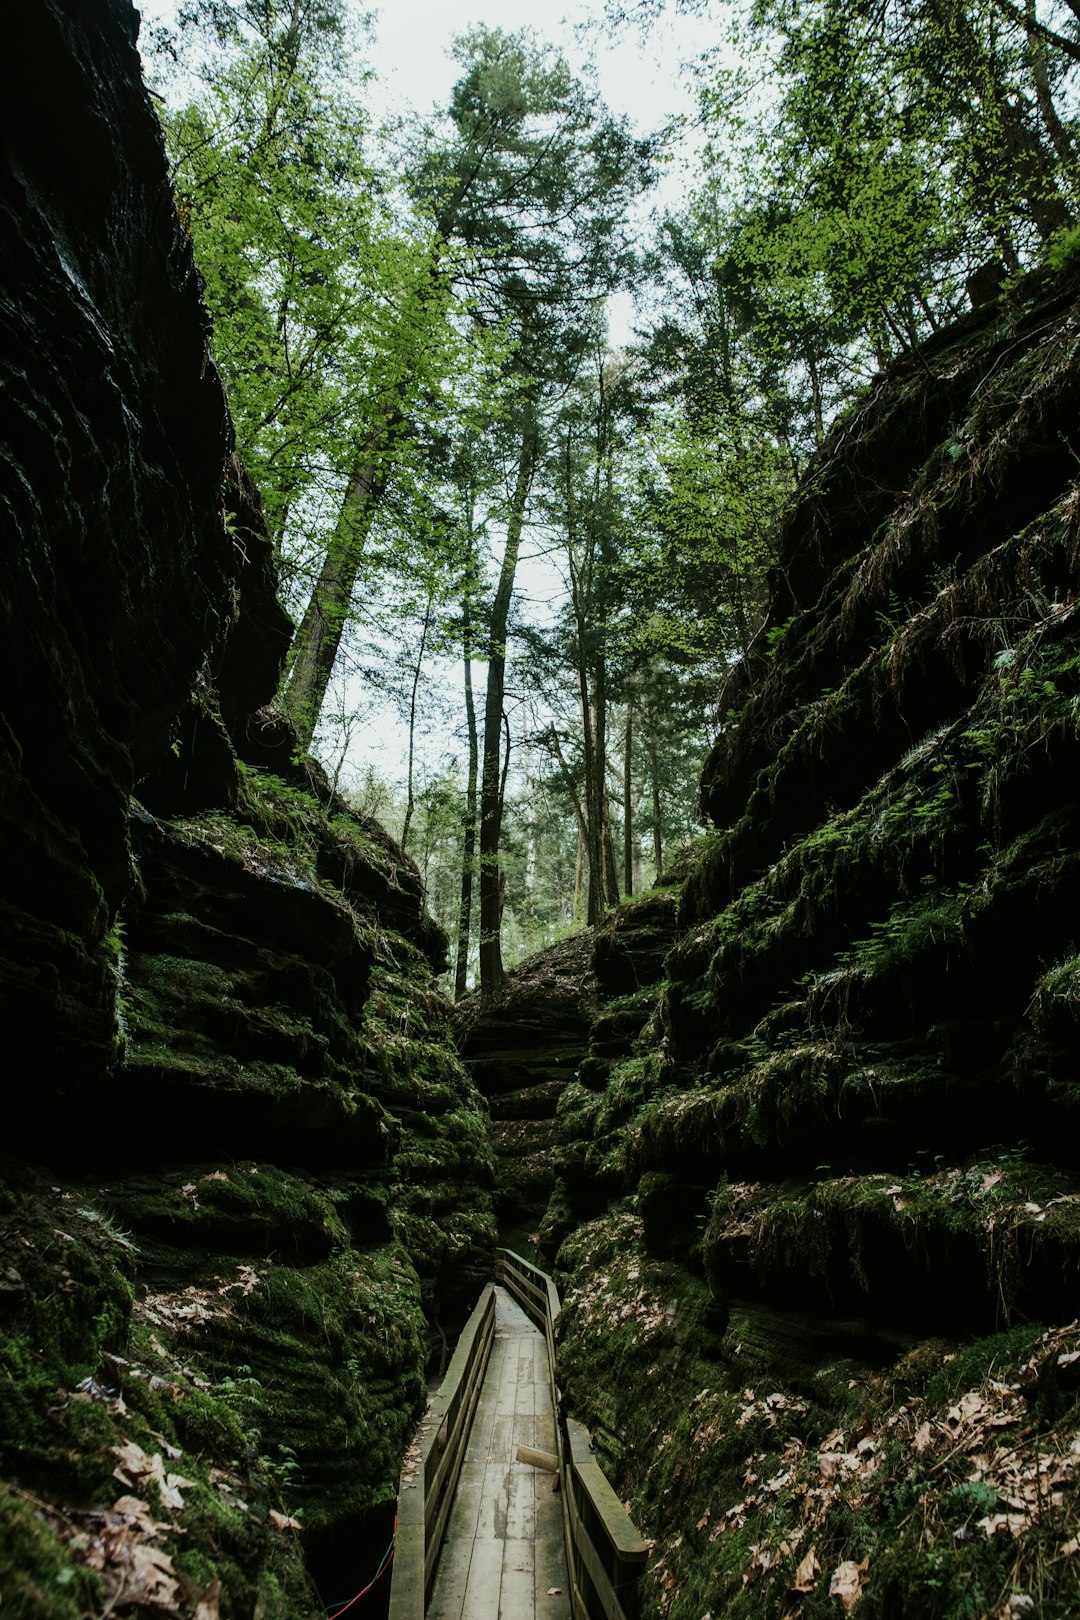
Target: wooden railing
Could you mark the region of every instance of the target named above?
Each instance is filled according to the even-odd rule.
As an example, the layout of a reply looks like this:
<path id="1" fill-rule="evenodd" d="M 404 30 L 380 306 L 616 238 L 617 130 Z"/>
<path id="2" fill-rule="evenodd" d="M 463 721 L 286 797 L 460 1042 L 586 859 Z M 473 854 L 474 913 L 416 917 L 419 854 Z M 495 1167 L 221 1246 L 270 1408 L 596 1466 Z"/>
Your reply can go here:
<path id="1" fill-rule="evenodd" d="M 559 1294 L 550 1276 L 509 1250 L 497 1250 L 496 1277 L 546 1337 L 559 1458 L 564 1526 L 573 1620 L 637 1620 L 639 1613 L 638 1581 L 647 1555 L 646 1546 L 593 1455 L 586 1426 L 565 1415 L 555 1379 L 554 1324 L 560 1310 Z"/>
<path id="2" fill-rule="evenodd" d="M 561 1497 L 573 1620 L 639 1620 L 638 1582 L 648 1551 L 593 1455 L 587 1428 L 564 1414 L 555 1378 L 554 1324 L 560 1310 L 559 1294 L 550 1276 L 510 1250 L 497 1250 L 496 1278 L 545 1336 L 558 1451 Z M 395 1553 L 388 1620 L 422 1620 L 495 1333 L 495 1284 L 488 1284 L 462 1333 L 447 1372 L 422 1427 L 418 1460 L 406 1466 L 399 1489 Z"/>
<path id="3" fill-rule="evenodd" d="M 446 1527 L 494 1337 L 496 1310 L 495 1286 L 488 1283 L 461 1335 L 441 1386 L 432 1401 L 421 1432 L 419 1459 L 404 1470 L 399 1488 L 395 1553 L 389 1607 L 390 1620 L 423 1620 L 427 1598 Z"/>

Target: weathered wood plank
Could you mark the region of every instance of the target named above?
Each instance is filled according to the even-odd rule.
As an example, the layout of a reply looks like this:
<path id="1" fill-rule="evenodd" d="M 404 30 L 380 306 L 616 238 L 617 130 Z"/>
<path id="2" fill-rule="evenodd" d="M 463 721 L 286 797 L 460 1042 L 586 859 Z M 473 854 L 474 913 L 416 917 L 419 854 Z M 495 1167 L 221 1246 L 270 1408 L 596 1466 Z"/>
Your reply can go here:
<path id="1" fill-rule="evenodd" d="M 478 1402 L 494 1338 L 496 1292 L 494 1284 L 484 1290 L 458 1342 L 442 1385 L 434 1398 L 424 1422 L 417 1466 L 400 1484 L 398 1500 L 398 1522 L 389 1608 L 390 1620 L 423 1620 L 426 1599 L 436 1554 L 466 1454 L 465 1440 Z"/>
<path id="2" fill-rule="evenodd" d="M 514 1458 L 519 1443 L 555 1445 L 555 1423 L 548 1397 L 546 1342 L 506 1294 L 500 1293 L 497 1299 L 498 1317 L 487 1377 L 474 1420 L 471 1444 L 447 1527 L 445 1547 L 437 1567 L 428 1607 L 429 1620 L 570 1620 L 569 1588 L 563 1551 L 561 1504 L 547 1475 L 541 1476 L 544 1489 L 537 1490 L 537 1472 Z"/>

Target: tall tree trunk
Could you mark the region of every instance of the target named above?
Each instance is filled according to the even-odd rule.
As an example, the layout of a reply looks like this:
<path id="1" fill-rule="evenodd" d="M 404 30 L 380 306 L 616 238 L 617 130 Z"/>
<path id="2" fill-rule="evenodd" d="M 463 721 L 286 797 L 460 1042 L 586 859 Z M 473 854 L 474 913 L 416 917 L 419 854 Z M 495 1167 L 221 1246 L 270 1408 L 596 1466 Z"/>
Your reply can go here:
<path id="1" fill-rule="evenodd" d="M 580 840 L 586 841 L 586 821 L 581 802 L 576 790 L 571 773 L 560 745 L 557 733 L 553 726 L 548 733 L 551 741 L 566 792 L 573 809 Z"/>
<path id="2" fill-rule="evenodd" d="M 605 794 L 602 832 L 605 882 L 608 909 L 618 905 L 620 895 L 617 858 L 608 802 Z"/>
<path id="3" fill-rule="evenodd" d="M 503 804 L 501 788 L 501 734 L 505 688 L 506 639 L 509 614 L 527 501 L 538 455 L 538 428 L 531 409 L 524 420 L 516 477 L 508 515 L 506 541 L 490 622 L 479 815 L 480 963 L 481 998 L 488 1002 L 499 992 L 505 977 L 501 954 L 502 887 L 500 882 L 499 857 Z"/>
<path id="4" fill-rule="evenodd" d="M 602 652 L 597 656 L 594 680 L 594 768 L 596 775 L 596 796 L 599 818 L 599 830 L 602 866 L 602 906 L 604 911 L 618 904 L 619 896 L 618 873 L 611 827 L 607 781 L 607 706 L 606 657 Z"/>
<path id="5" fill-rule="evenodd" d="M 310 746 L 349 615 L 353 593 L 373 519 L 385 493 L 394 451 L 408 424 L 405 403 L 411 387 L 407 345 L 402 354 L 391 355 L 377 383 L 377 396 L 383 403 L 365 444 L 358 447 L 356 462 L 328 548 L 291 649 L 281 701 L 304 749 Z M 413 295 L 419 312 L 446 287 L 438 250 L 433 251 Z"/>
<path id="6" fill-rule="evenodd" d="M 587 923 L 592 926 L 598 922 L 603 912 L 602 888 L 603 878 L 602 850 L 599 834 L 600 823 L 596 789 L 593 719 L 588 683 L 588 674 L 583 649 L 583 629 L 579 620 L 577 681 L 582 733 L 586 856 L 587 868 Z"/>
<path id="7" fill-rule="evenodd" d="M 627 698 L 623 761 L 623 854 L 624 892 L 629 898 L 634 892 L 632 773 L 633 725 L 634 717 L 634 699 L 632 691 Z"/>
<path id="8" fill-rule="evenodd" d="M 652 798 L 653 828 L 652 833 L 656 883 L 661 880 L 663 872 L 663 851 L 661 821 L 662 804 L 661 799 L 658 759 L 655 734 L 651 734 L 649 746 L 651 794 Z"/>
<path id="9" fill-rule="evenodd" d="M 815 441 L 818 446 L 822 444 L 825 435 L 823 401 L 820 376 L 816 360 L 811 347 L 807 345 L 804 356 L 811 385 L 812 408 L 815 427 Z"/>
<path id="10" fill-rule="evenodd" d="M 1028 41 L 1028 53 L 1040 116 L 1047 134 L 1067 175 L 1073 171 L 1076 155 L 1074 145 L 1055 107 L 1050 81 L 1045 42 L 1036 31 L 1036 13 L 1035 0 L 1026 0 L 1025 13 Z"/>
<path id="11" fill-rule="evenodd" d="M 432 616 L 434 597 L 433 591 L 428 597 L 421 639 L 414 667 L 410 703 L 407 766 L 407 802 L 400 843 L 403 850 L 407 850 L 408 838 L 414 811 L 414 771 L 415 735 L 418 691 L 423 659 Z"/>
<path id="12" fill-rule="evenodd" d="M 466 993 L 467 974 L 472 915 L 473 872 L 476 854 L 477 818 L 478 741 L 471 666 L 472 650 L 471 590 L 467 585 L 462 604 L 465 703 L 468 747 L 468 767 L 465 810 L 463 820 L 462 861 L 454 992 L 455 1000 L 460 1001 Z"/>
<path id="13" fill-rule="evenodd" d="M 579 821 L 578 830 L 577 853 L 575 868 L 575 883 L 573 907 L 573 918 L 576 923 L 581 915 L 581 900 L 584 883 L 586 862 L 586 837 L 583 823 Z"/>
<path id="14" fill-rule="evenodd" d="M 356 469 L 306 609 L 293 643 L 282 702 L 303 749 L 310 747 L 343 634 L 371 522 L 385 488 L 385 475 L 369 460 Z"/>

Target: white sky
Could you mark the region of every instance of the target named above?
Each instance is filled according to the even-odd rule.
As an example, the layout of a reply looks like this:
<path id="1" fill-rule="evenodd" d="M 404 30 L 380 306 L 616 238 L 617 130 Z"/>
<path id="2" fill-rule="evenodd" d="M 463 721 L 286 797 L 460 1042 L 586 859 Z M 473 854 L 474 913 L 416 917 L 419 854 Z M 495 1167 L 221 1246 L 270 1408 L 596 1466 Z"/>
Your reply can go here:
<path id="1" fill-rule="evenodd" d="M 477 23 L 510 31 L 529 27 L 540 37 L 560 46 L 573 66 L 595 59 L 601 92 L 611 109 L 628 114 L 642 131 L 678 113 L 692 114 L 693 100 L 679 65 L 702 47 L 702 23 L 696 18 L 672 15 L 654 27 L 644 42 L 634 27 L 626 26 L 613 39 L 605 27 L 603 0 L 574 0 L 564 8 L 557 5 L 541 15 L 530 0 L 398 0 L 377 10 L 371 64 L 386 90 L 389 105 L 400 110 L 409 105 L 425 112 L 443 101 L 461 69 L 446 55 L 452 38 Z"/>

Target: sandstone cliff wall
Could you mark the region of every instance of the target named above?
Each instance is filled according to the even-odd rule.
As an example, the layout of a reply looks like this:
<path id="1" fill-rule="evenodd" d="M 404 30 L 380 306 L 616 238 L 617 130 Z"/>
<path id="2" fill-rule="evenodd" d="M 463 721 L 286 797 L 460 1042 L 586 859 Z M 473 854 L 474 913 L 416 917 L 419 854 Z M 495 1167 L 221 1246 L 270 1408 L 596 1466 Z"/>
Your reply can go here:
<path id="1" fill-rule="evenodd" d="M 1080 619 L 1077 612 L 1080 433 L 1078 282 L 1039 273 L 889 370 L 836 425 L 802 482 L 783 533 L 768 624 L 729 689 L 730 718 L 704 769 L 702 801 L 715 826 L 679 900 L 679 941 L 667 959 L 652 1021 L 590 1107 L 570 1091 L 562 1113 L 564 1164 L 593 1164 L 616 1201 L 564 1243 L 561 1375 L 657 1548 L 645 1586 L 646 1615 L 823 1615 L 854 1606 L 866 1617 L 1076 1613 L 1076 1313 L 1080 1290 L 1076 921 L 1080 896 Z"/>
<path id="2" fill-rule="evenodd" d="M 123 0 L 34 0 L 0 52 L 0 733 L 3 753 L 0 987 L 4 1013 L 4 1119 L 0 1145 L 0 1608 L 52 1620 L 115 1611 L 197 1616 L 307 1616 L 361 1588 L 385 1551 L 398 1467 L 422 1393 L 433 1320 L 452 1326 L 490 1270 L 487 1116 L 452 1047 L 446 1003 L 433 984 L 446 943 L 425 913 L 417 871 L 379 827 L 351 816 L 270 709 L 292 627 L 276 602 L 271 551 L 254 491 L 237 460 L 190 247 L 171 200 L 160 133 L 139 74 L 135 11 Z"/>

